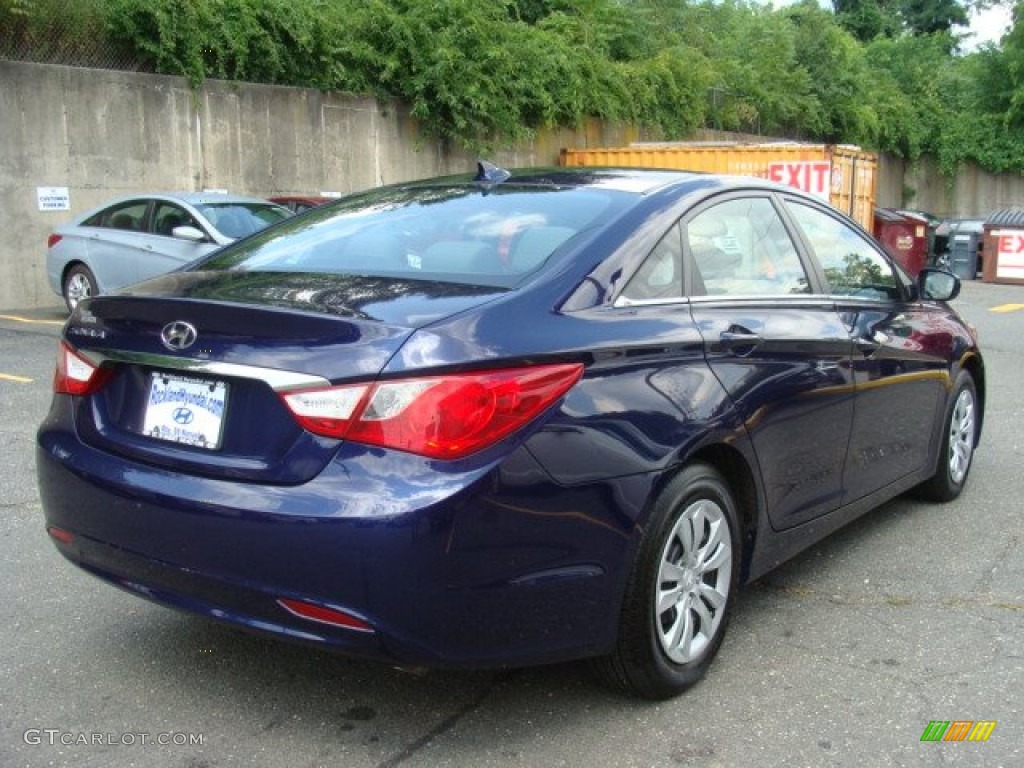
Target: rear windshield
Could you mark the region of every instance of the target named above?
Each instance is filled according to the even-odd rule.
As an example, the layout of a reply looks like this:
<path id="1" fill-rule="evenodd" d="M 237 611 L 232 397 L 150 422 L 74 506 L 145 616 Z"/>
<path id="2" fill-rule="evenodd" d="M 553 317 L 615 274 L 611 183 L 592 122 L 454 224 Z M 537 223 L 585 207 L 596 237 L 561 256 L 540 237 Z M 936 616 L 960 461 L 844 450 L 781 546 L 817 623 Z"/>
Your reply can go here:
<path id="1" fill-rule="evenodd" d="M 587 230 L 607 222 L 637 199 L 635 194 L 611 189 L 503 185 L 486 191 L 475 185 L 437 187 L 387 188 L 352 196 L 298 217 L 246 241 L 225 249 L 192 268 L 210 270 L 274 271 L 393 276 L 509 288 L 540 267 L 561 246 Z"/>

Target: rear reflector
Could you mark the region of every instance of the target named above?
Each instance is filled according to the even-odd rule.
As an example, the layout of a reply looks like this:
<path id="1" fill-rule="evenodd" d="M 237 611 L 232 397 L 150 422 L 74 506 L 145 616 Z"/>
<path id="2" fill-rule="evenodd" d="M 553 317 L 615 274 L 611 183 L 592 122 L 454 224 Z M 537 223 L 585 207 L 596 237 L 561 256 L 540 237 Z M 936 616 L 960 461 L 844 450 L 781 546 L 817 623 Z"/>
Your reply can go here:
<path id="1" fill-rule="evenodd" d="M 54 526 L 52 526 L 47 529 L 48 534 L 55 540 L 60 543 L 66 545 L 71 545 L 74 539 L 73 534 L 61 528 Z"/>
<path id="2" fill-rule="evenodd" d="M 361 632 L 371 633 L 375 632 L 374 628 L 364 620 L 352 614 L 342 610 L 299 600 L 282 598 L 277 600 L 278 604 L 295 616 L 312 621 Z"/>
<path id="3" fill-rule="evenodd" d="M 282 393 L 282 398 L 300 424 L 315 434 L 401 450 L 437 459 L 458 459 L 492 445 L 527 423 L 565 394 L 580 378 L 584 367 L 580 364 L 559 364 L 474 372 L 432 377 L 421 377 Z"/>
<path id="4" fill-rule="evenodd" d="M 47 240 L 47 247 L 51 248 L 53 247 L 62 240 L 62 235 L 54 233 L 49 236 Z"/>

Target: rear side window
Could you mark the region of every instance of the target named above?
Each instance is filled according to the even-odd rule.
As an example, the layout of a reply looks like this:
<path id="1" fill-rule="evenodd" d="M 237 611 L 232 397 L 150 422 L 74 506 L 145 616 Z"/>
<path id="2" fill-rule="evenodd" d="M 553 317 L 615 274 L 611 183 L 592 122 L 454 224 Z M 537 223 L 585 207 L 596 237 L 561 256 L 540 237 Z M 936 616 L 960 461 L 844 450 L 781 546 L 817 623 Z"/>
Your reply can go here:
<path id="1" fill-rule="evenodd" d="M 93 215 L 83 222 L 83 226 L 90 226 L 108 228 L 129 231 L 146 231 L 146 215 L 148 200 L 137 200 L 121 203 L 111 206 Z"/>
<path id="2" fill-rule="evenodd" d="M 395 276 L 502 287 L 511 286 L 546 262 L 557 249 L 590 228 L 600 225 L 636 200 L 636 194 L 619 190 L 545 186 L 529 187 L 506 184 L 486 191 L 474 185 L 434 187 L 386 188 L 344 198 L 341 202 L 317 209 L 219 253 L 204 262 L 201 268 Z"/>
<path id="3" fill-rule="evenodd" d="M 682 266 L 682 244 L 679 226 L 674 227 L 661 239 L 628 283 L 622 294 L 624 298 L 633 301 L 669 300 L 683 297 Z"/>
<path id="4" fill-rule="evenodd" d="M 791 200 L 786 203 L 812 247 L 824 271 L 831 294 L 854 295 L 883 300 L 895 300 L 901 297 L 895 272 L 890 264 L 866 238 L 849 225 L 819 209 Z"/>

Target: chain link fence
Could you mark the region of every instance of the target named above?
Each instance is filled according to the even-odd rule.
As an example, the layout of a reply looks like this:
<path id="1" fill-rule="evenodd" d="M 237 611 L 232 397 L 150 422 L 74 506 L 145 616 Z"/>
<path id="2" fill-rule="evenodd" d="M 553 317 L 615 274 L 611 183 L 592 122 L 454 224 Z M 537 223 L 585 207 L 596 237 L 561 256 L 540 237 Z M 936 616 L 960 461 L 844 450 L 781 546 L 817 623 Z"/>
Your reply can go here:
<path id="1" fill-rule="evenodd" d="M 151 65 L 143 63 L 132 48 L 111 39 L 104 25 L 102 0 L 0 0 L 0 59 L 96 68 L 148 72 L 154 71 Z"/>

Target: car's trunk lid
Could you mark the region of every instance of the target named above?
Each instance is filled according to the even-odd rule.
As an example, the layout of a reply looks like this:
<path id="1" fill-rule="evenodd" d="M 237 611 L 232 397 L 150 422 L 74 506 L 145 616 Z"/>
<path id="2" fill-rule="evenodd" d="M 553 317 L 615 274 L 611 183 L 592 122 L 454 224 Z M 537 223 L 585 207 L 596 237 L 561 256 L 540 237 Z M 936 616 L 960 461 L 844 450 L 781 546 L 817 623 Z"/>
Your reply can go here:
<path id="1" fill-rule="evenodd" d="M 84 358 L 117 369 L 109 381 L 95 394 L 78 399 L 76 421 L 81 437 L 92 445 L 144 462 L 209 476 L 273 483 L 300 483 L 316 475 L 336 453 L 340 442 L 312 435 L 301 428 L 280 399 L 281 391 L 328 386 L 345 381 L 373 379 L 417 327 L 492 299 L 497 289 L 453 284 L 330 275 L 283 275 L 279 273 L 183 273 L 169 275 L 117 295 L 99 297 L 85 303 L 69 318 L 65 337 Z"/>

